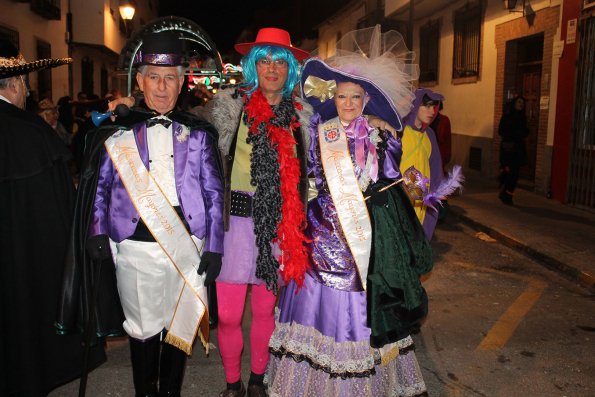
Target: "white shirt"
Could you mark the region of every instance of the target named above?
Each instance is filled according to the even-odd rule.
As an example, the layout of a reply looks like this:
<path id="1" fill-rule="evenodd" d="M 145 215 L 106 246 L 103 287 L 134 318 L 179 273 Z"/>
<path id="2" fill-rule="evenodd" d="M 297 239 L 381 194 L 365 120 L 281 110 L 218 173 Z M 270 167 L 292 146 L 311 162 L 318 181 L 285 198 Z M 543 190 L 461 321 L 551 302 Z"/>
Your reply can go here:
<path id="1" fill-rule="evenodd" d="M 167 128 L 159 123 L 147 129 L 147 136 L 149 159 L 149 171 L 161 189 L 172 206 L 178 206 L 179 204 L 176 190 L 175 181 L 173 149 L 173 138 L 172 125 Z"/>
<path id="2" fill-rule="evenodd" d="M 8 99 L 0 94 L 0 100 L 2 100 L 8 103 L 13 104 Z"/>

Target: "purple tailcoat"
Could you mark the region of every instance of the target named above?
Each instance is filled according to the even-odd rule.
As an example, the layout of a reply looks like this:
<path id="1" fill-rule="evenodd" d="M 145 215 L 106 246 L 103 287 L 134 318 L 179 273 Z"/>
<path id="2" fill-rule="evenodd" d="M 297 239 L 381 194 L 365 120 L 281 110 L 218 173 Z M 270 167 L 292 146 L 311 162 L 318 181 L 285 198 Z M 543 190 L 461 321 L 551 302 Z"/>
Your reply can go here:
<path id="1" fill-rule="evenodd" d="M 200 239 L 205 239 L 204 251 L 223 253 L 223 188 L 218 163 L 218 155 L 216 143 L 205 132 L 198 130 L 191 131 L 186 140 L 181 142 L 175 138 L 174 131 L 180 131 L 182 125 L 174 121 L 172 125 L 175 182 L 178 199 L 185 218 L 193 235 Z M 89 231 L 89 237 L 102 234 L 107 235 L 116 242 L 120 242 L 134 234 L 140 217 L 132 203 L 118 173 L 105 149 L 103 150 L 100 167 L 96 194 Z M 149 159 L 146 122 L 133 125 L 134 136 L 143 163 L 149 170 Z"/>

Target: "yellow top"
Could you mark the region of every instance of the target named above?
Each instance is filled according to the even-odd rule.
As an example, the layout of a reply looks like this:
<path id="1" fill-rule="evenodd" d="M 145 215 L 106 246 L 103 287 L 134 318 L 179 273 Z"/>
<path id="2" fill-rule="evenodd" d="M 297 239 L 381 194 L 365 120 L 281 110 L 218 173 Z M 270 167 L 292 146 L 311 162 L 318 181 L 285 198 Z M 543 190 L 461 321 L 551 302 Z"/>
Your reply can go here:
<path id="1" fill-rule="evenodd" d="M 426 133 L 415 130 L 409 125 L 404 128 L 402 140 L 403 153 L 400 165 L 401 173 L 413 166 L 421 172 L 424 177 L 430 178 L 430 167 L 429 160 L 432 150 L 430 139 Z M 415 201 L 413 204 L 417 216 L 422 224 L 425 217 L 426 208 L 421 201 Z"/>
<path id="2" fill-rule="evenodd" d="M 251 167 L 250 158 L 252 150 L 252 145 L 246 142 L 248 135 L 248 129 L 243 120 L 243 115 L 238 129 L 237 140 L 235 151 L 234 162 L 232 167 L 231 182 L 231 190 L 235 190 L 247 192 L 255 192 L 256 188 L 250 182 L 250 171 Z"/>

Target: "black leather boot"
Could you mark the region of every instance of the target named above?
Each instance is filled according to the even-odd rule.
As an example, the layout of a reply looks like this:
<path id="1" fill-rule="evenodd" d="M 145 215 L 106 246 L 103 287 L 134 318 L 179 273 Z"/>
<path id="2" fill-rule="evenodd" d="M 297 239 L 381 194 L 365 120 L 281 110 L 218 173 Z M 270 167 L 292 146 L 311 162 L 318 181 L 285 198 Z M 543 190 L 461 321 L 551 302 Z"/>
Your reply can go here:
<path id="1" fill-rule="evenodd" d="M 160 362 L 159 385 L 159 397 L 180 397 L 187 356 L 185 352 L 167 343 L 163 343 Z"/>
<path id="2" fill-rule="evenodd" d="M 157 397 L 157 384 L 159 369 L 159 360 L 161 345 L 160 334 L 158 334 L 144 341 L 129 337 L 133 375 L 133 379 L 136 397 Z"/>

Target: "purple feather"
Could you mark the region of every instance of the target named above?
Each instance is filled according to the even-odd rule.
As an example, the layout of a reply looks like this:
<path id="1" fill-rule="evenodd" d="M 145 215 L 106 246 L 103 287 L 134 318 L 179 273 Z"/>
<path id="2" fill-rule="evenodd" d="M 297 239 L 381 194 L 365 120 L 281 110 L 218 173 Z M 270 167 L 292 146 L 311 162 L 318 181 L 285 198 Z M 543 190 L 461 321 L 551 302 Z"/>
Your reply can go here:
<path id="1" fill-rule="evenodd" d="M 423 203 L 427 206 L 437 211 L 437 206 L 438 204 L 442 205 L 442 200 L 444 200 L 458 189 L 462 190 L 464 179 L 465 179 L 460 165 L 454 165 L 447 178 L 439 185 L 437 189 L 424 196 Z"/>

